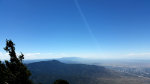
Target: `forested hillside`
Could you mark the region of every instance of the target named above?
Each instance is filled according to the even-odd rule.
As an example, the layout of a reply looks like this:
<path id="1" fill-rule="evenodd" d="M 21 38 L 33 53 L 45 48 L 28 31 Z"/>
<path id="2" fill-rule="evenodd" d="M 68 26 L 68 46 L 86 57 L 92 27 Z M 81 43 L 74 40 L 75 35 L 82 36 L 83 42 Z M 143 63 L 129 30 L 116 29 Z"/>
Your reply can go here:
<path id="1" fill-rule="evenodd" d="M 149 78 L 143 78 L 137 77 L 133 75 L 125 73 L 117 72 L 116 72 L 112 70 L 107 69 L 101 66 L 90 65 L 82 64 L 67 64 L 60 62 L 56 60 L 51 60 L 53 61 L 44 61 L 32 63 L 27 65 L 27 66 L 32 73 L 31 79 L 32 79 L 35 84 L 38 84 L 40 82 L 43 84 L 51 84 L 57 79 L 64 79 L 68 81 L 69 81 L 70 84 L 149 84 L 150 80 Z"/>
<path id="2" fill-rule="evenodd" d="M 102 78 L 106 77 L 104 78 L 115 77 L 120 77 L 119 74 L 119 73 L 109 70 L 103 67 L 93 65 L 77 64 L 68 64 L 62 63 L 56 60 L 52 60 L 54 61 L 45 61 L 33 63 L 27 65 L 29 69 L 32 73 L 32 75 L 31 79 L 36 83 L 40 82 L 44 84 L 51 84 L 54 80 L 59 79 L 63 79 L 68 80 L 70 84 L 99 84 L 99 80 L 98 82 L 97 78 Z"/>

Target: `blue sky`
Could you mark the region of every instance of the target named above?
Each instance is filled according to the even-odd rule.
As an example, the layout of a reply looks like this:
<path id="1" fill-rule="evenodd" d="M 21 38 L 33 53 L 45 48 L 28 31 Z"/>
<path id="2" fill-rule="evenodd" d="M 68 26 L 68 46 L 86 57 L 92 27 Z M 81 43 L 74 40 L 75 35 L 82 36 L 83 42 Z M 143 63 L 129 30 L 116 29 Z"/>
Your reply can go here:
<path id="1" fill-rule="evenodd" d="M 15 43 L 17 52 L 23 52 L 26 56 L 27 59 L 36 59 L 60 57 L 68 57 L 72 56 L 74 57 L 103 58 L 149 58 L 150 56 L 150 1 L 148 0 L 10 0 L 0 0 L 0 49 L 0 54 L 1 58 L 6 58 L 2 56 L 5 55 L 3 48 L 5 45 L 5 39 L 12 39 Z"/>

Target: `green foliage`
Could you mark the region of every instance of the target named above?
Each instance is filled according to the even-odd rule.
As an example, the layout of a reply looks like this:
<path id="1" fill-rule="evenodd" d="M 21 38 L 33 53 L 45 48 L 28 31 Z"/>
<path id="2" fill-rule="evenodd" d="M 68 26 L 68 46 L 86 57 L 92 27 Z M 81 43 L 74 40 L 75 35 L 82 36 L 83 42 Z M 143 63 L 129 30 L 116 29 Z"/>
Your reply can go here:
<path id="1" fill-rule="evenodd" d="M 90 65 L 80 64 L 67 64 L 60 62 L 56 60 L 52 60 L 50 61 L 43 61 L 39 62 L 31 63 L 27 65 L 29 70 L 33 73 L 32 74 L 31 78 L 34 82 L 34 83 L 38 84 L 40 82 L 43 84 L 53 84 L 53 80 L 54 81 L 58 79 L 62 79 L 66 80 L 71 84 L 102 84 L 100 83 L 99 83 L 97 79 L 103 77 L 113 77 L 117 75 L 111 75 L 112 73 L 116 74 L 118 73 L 112 72 L 111 72 L 103 67 L 99 66 Z M 46 70 L 45 68 L 46 66 Z"/>
<path id="2" fill-rule="evenodd" d="M 60 80 L 57 80 L 53 83 L 56 84 L 69 84 L 66 80 L 58 79 Z"/>
<path id="3" fill-rule="evenodd" d="M 5 63 L 2 63 L 0 60 L 0 84 L 32 84 L 32 82 L 29 78 L 31 74 L 29 70 L 27 68 L 22 62 L 23 58 L 24 60 L 24 55 L 21 53 L 22 54 L 17 57 L 15 50 L 14 44 L 15 45 L 11 40 L 6 40 L 6 47 L 3 49 L 7 51 L 5 52 L 8 52 L 10 57 L 10 61 L 7 61 L 6 59 Z"/>

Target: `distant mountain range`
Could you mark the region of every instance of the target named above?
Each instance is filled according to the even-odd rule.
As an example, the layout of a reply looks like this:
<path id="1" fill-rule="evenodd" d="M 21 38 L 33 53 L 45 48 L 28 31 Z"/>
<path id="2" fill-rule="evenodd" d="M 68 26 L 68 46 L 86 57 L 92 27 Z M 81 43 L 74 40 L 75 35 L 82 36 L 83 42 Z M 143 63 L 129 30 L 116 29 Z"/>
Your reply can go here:
<path id="1" fill-rule="evenodd" d="M 69 63 L 76 64 L 89 64 L 100 63 L 98 62 L 103 60 L 95 59 L 82 58 L 78 57 L 62 57 L 62 58 L 48 59 L 40 59 L 26 60 L 22 61 L 26 64 L 32 63 L 36 62 L 45 61 L 57 60 L 64 63 L 67 63 L 71 64 Z"/>
<path id="2" fill-rule="evenodd" d="M 48 59 L 38 59 L 26 60 L 22 61 L 26 64 L 32 63 L 36 62 L 45 61 L 57 60 L 64 63 L 81 63 L 81 61 L 85 60 L 84 61 L 88 59 L 85 59 L 78 57 L 62 57 L 62 58 Z"/>
<path id="3" fill-rule="evenodd" d="M 149 84 L 150 80 L 150 79 L 146 78 L 141 78 L 134 76 L 130 74 L 117 72 L 103 67 L 101 66 L 92 65 L 80 64 L 69 64 L 63 63 L 59 61 L 55 60 L 50 60 L 48 61 L 44 61 L 36 62 L 28 64 L 27 65 L 28 69 L 30 70 L 32 74 L 31 78 L 36 84 L 40 83 L 45 84 L 51 84 L 57 79 L 63 79 L 69 81 L 70 84 Z"/>
<path id="4" fill-rule="evenodd" d="M 64 79 L 69 81 L 70 83 L 71 84 L 93 84 L 93 83 L 95 84 L 99 81 L 95 79 L 97 78 L 106 77 L 119 77 L 116 72 L 113 72 L 103 67 L 93 65 L 77 64 L 68 64 L 62 63 L 56 60 L 51 60 L 53 61 L 44 61 L 32 63 L 27 65 L 31 72 L 32 72 L 32 76 L 31 79 L 35 81 L 34 82 L 38 83 L 41 82 L 44 84 L 51 84 L 54 80 L 59 79 Z"/>

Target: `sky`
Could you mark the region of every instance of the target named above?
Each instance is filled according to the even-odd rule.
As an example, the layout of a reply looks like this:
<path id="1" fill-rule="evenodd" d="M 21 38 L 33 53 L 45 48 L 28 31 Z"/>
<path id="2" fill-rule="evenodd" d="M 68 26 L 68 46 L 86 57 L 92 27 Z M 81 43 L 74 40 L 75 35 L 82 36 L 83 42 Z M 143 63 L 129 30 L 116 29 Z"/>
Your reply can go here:
<path id="1" fill-rule="evenodd" d="M 65 57 L 75 57 L 92 58 L 107 59 L 112 58 L 110 59 L 127 58 L 140 58 L 138 59 L 146 58 L 150 58 L 150 1 L 148 0 L 0 0 L 0 59 L 8 59 L 8 54 L 2 49 L 5 47 L 5 43 L 6 39 L 11 39 L 16 45 L 16 52 L 19 53 L 21 52 L 25 54 L 25 59 L 45 59 Z"/>

